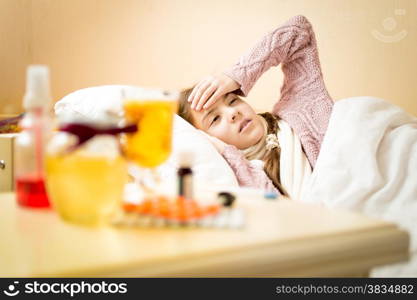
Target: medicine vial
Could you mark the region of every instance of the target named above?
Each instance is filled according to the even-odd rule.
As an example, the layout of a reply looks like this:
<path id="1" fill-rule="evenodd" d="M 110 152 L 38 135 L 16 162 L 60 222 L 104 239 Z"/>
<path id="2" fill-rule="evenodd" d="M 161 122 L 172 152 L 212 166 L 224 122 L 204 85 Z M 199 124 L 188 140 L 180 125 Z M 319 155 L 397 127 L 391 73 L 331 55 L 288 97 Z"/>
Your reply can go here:
<path id="1" fill-rule="evenodd" d="M 191 167 L 193 162 L 193 152 L 181 152 L 179 155 L 179 167 L 177 172 L 178 180 L 178 195 L 183 197 L 186 199 L 193 199 L 193 172 Z"/>

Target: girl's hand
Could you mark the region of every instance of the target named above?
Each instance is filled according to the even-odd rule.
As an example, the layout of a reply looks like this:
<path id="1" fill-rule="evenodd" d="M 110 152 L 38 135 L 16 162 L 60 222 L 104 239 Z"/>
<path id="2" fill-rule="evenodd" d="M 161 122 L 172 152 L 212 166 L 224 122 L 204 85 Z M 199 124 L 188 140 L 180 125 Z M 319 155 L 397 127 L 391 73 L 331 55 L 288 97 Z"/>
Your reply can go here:
<path id="1" fill-rule="evenodd" d="M 237 90 L 240 86 L 236 81 L 229 77 L 224 74 L 218 74 L 220 75 L 210 76 L 202 80 L 195 86 L 188 99 L 188 102 L 191 102 L 191 108 L 198 111 L 202 109 L 200 108 L 207 109 L 220 98 L 230 92 Z"/>
<path id="2" fill-rule="evenodd" d="M 202 134 L 206 136 L 214 146 L 220 154 L 223 154 L 225 147 L 229 144 L 227 144 L 219 139 L 208 134 L 201 130 L 199 130 Z"/>

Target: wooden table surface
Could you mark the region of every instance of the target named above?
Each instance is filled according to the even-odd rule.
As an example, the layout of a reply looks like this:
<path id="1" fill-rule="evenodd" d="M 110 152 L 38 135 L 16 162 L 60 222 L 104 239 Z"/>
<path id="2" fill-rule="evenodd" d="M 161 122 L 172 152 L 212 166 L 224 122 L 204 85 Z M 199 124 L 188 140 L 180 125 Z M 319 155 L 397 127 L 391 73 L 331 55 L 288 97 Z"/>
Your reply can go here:
<path id="1" fill-rule="evenodd" d="M 279 277 L 299 276 L 306 277 L 331 276 L 366 276 L 371 268 L 378 265 L 391 263 L 407 259 L 409 239 L 408 234 L 390 223 L 347 212 L 332 210 L 287 200 L 272 200 L 254 199 L 237 203 L 246 213 L 246 224 L 242 229 L 163 228 L 156 229 L 107 227 L 95 228 L 77 226 L 62 221 L 53 210 L 37 210 L 20 208 L 16 203 L 14 193 L 2 193 L 0 197 L 0 277 L 66 277 L 119 277 L 179 277 L 183 276 L 200 277 Z"/>

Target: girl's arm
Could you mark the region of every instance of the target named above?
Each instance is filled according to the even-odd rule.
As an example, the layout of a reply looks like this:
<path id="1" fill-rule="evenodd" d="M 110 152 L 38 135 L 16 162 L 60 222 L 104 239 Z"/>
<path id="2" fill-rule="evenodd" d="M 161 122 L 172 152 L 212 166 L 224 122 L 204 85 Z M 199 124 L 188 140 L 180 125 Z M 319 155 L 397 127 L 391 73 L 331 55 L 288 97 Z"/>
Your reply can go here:
<path id="1" fill-rule="evenodd" d="M 304 151 L 312 167 L 314 167 L 319 154 L 322 141 L 326 131 L 334 103 L 325 86 L 321 70 L 315 35 L 309 21 L 303 16 L 295 16 L 281 26 L 265 36 L 229 70 L 224 74 L 240 84 L 240 91 L 246 96 L 261 75 L 271 67 L 281 63 L 284 76 L 284 80 L 279 101 L 274 105 L 273 112 L 289 124 L 300 139 Z"/>
<path id="2" fill-rule="evenodd" d="M 281 62 L 284 64 L 298 57 L 297 52 L 305 47 L 309 44 L 312 32 L 310 22 L 303 16 L 295 16 L 279 27 L 266 35 L 259 41 L 255 45 L 248 53 L 240 57 L 239 61 L 229 69 L 220 74 L 213 76 L 209 76 L 201 80 L 194 88 L 188 99 L 191 104 L 191 108 L 198 110 L 209 108 L 214 103 L 221 97 L 226 94 L 233 91 L 237 94 L 247 96 L 252 87 L 265 71 L 266 72 L 270 67 L 279 65 Z"/>
<path id="3" fill-rule="evenodd" d="M 239 186 L 248 187 L 258 188 L 277 193 L 279 195 L 279 191 L 275 187 L 270 179 L 266 174 L 263 169 L 263 165 L 259 165 L 249 161 L 245 158 L 242 151 L 238 150 L 235 146 L 231 145 L 227 145 L 224 149 L 222 154 L 225 159 L 234 172 L 238 181 Z"/>
<path id="4" fill-rule="evenodd" d="M 308 20 L 303 16 L 299 15 L 291 18 L 282 25 L 266 35 L 256 43 L 254 47 L 248 51 L 245 55 L 241 56 L 237 63 L 223 73 L 235 81 L 240 85 L 240 90 L 244 96 L 247 96 L 254 85 L 264 72 L 273 66 L 277 66 L 282 63 L 286 81 L 291 80 L 295 74 L 285 74 L 285 65 L 298 58 L 304 56 L 306 48 L 316 48 L 315 43 L 311 43 L 313 35 L 312 27 Z"/>
<path id="5" fill-rule="evenodd" d="M 274 108 L 274 113 L 279 114 L 280 110 L 288 107 L 290 109 L 306 105 L 304 101 L 306 96 L 314 99 L 308 104 L 313 104 L 317 98 L 320 106 L 318 109 L 328 114 L 333 103 L 328 93 L 323 80 L 314 32 L 310 23 L 305 17 L 300 15 L 291 18 L 281 26 L 266 35 L 256 43 L 254 47 L 239 59 L 237 63 L 221 74 L 204 78 L 194 88 L 188 99 L 193 109 L 199 110 L 208 108 L 221 97 L 231 91 L 246 97 L 258 79 L 271 67 L 281 64 L 284 75 L 284 82 L 281 88 L 281 96 Z"/>

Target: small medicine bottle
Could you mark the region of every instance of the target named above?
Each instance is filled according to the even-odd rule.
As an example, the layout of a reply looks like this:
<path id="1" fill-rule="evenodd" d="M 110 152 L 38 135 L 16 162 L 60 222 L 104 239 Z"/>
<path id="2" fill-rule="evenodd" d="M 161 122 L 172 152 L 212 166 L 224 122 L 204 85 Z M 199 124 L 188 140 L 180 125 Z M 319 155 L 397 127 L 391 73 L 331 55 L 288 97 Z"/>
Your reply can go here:
<path id="1" fill-rule="evenodd" d="M 193 162 L 193 152 L 181 152 L 179 155 L 179 167 L 177 172 L 178 178 L 178 196 L 182 196 L 186 199 L 193 199 L 193 172 L 191 167 Z"/>

